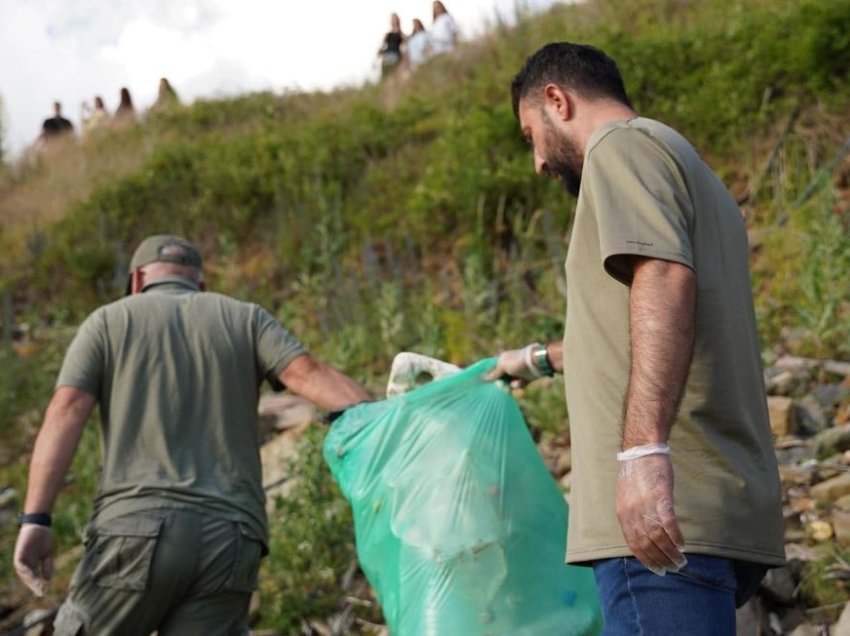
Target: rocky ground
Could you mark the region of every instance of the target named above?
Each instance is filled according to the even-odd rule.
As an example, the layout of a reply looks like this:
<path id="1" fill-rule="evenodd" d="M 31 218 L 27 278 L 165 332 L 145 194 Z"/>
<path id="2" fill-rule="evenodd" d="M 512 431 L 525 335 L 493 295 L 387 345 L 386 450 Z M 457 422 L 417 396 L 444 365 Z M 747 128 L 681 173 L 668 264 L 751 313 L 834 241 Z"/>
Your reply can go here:
<path id="1" fill-rule="evenodd" d="M 770 415 L 783 488 L 787 566 L 769 571 L 755 597 L 739 611 L 739 636 L 850 636 L 850 363 L 786 357 L 780 357 L 766 371 Z M 278 492 L 285 495 L 292 482 L 281 468 L 295 452 L 297 438 L 316 416 L 310 405 L 292 396 L 270 396 L 261 401 L 262 435 L 269 440 L 262 447 L 266 489 L 272 499 Z M 36 601 L 19 585 L 0 595 L 0 632 L 13 635 L 46 636 L 51 633 L 50 622 L 60 597 Z M 558 437 L 540 442 L 541 455 L 555 478 L 568 489 L 571 466 L 568 437 Z M 303 635 L 332 636 L 351 633 L 355 624 L 350 612 L 343 611 L 338 615 L 313 619 L 303 624 Z M 375 603 L 363 581 L 353 574 L 346 579 L 352 590 L 346 601 L 350 606 Z M 16 493 L 0 489 L 0 510 L 8 515 L 17 503 Z M 381 625 L 356 625 L 358 633 L 387 634 Z M 80 555 L 79 550 L 60 556 L 60 560 L 75 561 Z M 256 632 L 257 636 L 274 636 L 274 631 Z M 258 601 L 251 611 L 260 612 Z"/>

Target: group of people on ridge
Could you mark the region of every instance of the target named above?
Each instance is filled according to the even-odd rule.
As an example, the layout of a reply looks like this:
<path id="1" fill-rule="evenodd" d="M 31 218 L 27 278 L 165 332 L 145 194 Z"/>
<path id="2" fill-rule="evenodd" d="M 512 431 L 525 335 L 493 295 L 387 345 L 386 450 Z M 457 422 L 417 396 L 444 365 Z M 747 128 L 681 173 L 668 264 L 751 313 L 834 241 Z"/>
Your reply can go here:
<path id="1" fill-rule="evenodd" d="M 411 35 L 406 35 L 401 28 L 401 22 L 397 12 L 390 15 L 390 30 L 386 34 L 378 54 L 381 59 L 381 70 L 382 78 L 386 78 L 401 67 L 409 72 L 414 70 L 429 57 L 453 51 L 458 38 L 458 28 L 454 19 L 440 0 L 434 0 L 433 5 L 433 21 L 429 32 L 419 18 L 413 18 Z"/>
<path id="2" fill-rule="evenodd" d="M 109 113 L 101 96 L 95 96 L 93 105 L 86 101 L 81 103 L 80 118 L 83 136 L 87 135 L 98 129 L 109 126 L 114 127 L 123 127 L 135 123 L 137 115 L 129 89 L 123 86 L 120 90 L 120 102 L 113 115 Z M 39 137 L 39 142 L 49 142 L 74 132 L 74 127 L 71 121 L 63 116 L 61 103 L 57 100 L 54 104 L 54 115 L 44 120 Z M 167 78 L 160 78 L 157 98 L 149 111 L 160 111 L 180 103 L 176 92 Z"/>

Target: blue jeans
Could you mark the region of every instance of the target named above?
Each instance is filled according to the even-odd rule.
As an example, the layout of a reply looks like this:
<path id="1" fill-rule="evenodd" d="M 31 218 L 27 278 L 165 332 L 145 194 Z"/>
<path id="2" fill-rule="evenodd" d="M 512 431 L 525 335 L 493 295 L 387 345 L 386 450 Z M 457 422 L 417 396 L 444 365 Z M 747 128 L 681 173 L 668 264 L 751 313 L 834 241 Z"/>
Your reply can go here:
<path id="1" fill-rule="evenodd" d="M 593 565 L 604 618 L 603 636 L 656 636 L 736 636 L 736 610 L 755 592 L 768 567 L 760 564 L 698 554 L 687 554 L 688 564 L 679 572 L 657 577 L 634 557 L 597 560 Z"/>

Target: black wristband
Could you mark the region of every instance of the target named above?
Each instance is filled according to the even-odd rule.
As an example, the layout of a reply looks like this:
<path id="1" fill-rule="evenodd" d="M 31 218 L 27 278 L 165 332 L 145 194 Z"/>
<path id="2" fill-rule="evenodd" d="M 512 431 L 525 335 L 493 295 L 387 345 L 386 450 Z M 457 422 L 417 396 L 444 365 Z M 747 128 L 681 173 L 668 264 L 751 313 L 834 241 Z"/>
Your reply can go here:
<path id="1" fill-rule="evenodd" d="M 327 412 L 321 419 L 328 424 L 332 424 L 337 419 L 350 409 L 365 403 L 370 403 L 376 401 L 373 399 L 369 399 L 354 403 L 341 409 L 336 410 Z"/>
<path id="2" fill-rule="evenodd" d="M 32 513 L 30 514 L 21 512 L 18 516 L 18 520 L 19 524 L 32 524 L 50 528 L 52 524 L 52 518 L 50 514 L 46 513 Z"/>

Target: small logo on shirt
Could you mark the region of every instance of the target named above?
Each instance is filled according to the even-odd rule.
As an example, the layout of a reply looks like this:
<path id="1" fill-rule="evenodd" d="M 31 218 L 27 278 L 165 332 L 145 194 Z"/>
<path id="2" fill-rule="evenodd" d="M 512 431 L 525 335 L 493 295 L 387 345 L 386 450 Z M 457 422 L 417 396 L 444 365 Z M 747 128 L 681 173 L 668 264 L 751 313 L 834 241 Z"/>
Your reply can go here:
<path id="1" fill-rule="evenodd" d="M 646 242 L 633 240 L 627 240 L 626 243 L 632 245 L 637 245 L 643 247 L 652 247 L 653 243 Z"/>

